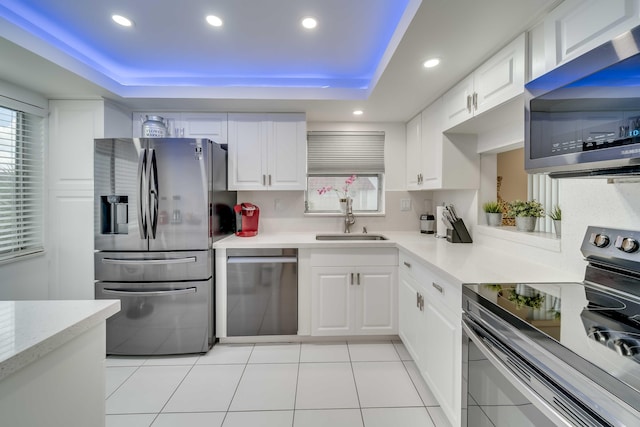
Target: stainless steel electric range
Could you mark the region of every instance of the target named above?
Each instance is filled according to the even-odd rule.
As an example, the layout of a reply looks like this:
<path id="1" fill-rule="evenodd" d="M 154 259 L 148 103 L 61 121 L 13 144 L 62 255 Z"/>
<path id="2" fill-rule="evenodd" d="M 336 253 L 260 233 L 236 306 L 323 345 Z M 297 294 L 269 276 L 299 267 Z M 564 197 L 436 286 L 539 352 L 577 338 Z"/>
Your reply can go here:
<path id="1" fill-rule="evenodd" d="M 581 249 L 588 263 L 583 283 L 514 283 L 466 284 L 463 288 L 463 426 L 554 426 L 639 426 L 640 420 L 640 232 L 591 226 L 587 229 Z"/>

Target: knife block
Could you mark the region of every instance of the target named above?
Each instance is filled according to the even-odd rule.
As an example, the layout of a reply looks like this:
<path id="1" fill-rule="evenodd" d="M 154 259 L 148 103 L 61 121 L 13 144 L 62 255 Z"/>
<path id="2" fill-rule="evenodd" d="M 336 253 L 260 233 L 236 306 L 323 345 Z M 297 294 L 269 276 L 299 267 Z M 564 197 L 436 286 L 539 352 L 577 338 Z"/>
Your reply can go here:
<path id="1" fill-rule="evenodd" d="M 452 223 L 453 229 L 447 229 L 447 241 L 453 243 L 471 243 L 473 242 L 469 233 L 462 219 L 458 219 L 458 220 Z"/>

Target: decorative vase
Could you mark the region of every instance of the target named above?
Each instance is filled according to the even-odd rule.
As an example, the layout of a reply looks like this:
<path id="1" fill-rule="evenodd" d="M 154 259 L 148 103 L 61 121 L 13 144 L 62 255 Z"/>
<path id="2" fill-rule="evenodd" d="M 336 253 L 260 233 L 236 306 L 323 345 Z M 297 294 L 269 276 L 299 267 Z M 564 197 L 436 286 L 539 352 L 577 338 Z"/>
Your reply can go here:
<path id="1" fill-rule="evenodd" d="M 487 224 L 490 226 L 501 226 L 502 222 L 502 216 L 503 214 L 499 212 L 495 213 L 487 212 L 486 215 L 487 220 Z"/>
<path id="2" fill-rule="evenodd" d="M 347 206 L 347 198 L 341 198 L 339 199 L 340 205 L 340 210 L 342 214 L 346 214 Z"/>
<path id="3" fill-rule="evenodd" d="M 554 227 L 556 236 L 558 238 L 562 237 L 561 236 L 561 220 L 553 220 Z"/>
<path id="4" fill-rule="evenodd" d="M 515 219 L 517 231 L 521 231 L 530 232 L 534 231 L 536 225 L 537 219 L 537 217 L 516 217 Z"/>

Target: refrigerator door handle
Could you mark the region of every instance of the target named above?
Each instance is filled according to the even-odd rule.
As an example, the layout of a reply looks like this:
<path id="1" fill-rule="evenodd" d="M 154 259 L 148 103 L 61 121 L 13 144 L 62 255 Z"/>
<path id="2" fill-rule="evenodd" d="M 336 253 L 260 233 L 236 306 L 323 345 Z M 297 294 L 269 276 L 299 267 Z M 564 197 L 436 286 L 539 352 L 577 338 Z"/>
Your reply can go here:
<path id="1" fill-rule="evenodd" d="M 146 200 L 146 187 L 145 181 L 147 169 L 147 150 L 143 149 L 139 156 L 138 169 L 138 187 L 137 191 L 138 213 L 138 225 L 141 239 L 143 240 L 147 239 L 147 229 Z"/>
<path id="2" fill-rule="evenodd" d="M 159 291 L 131 291 L 127 290 L 103 289 L 102 293 L 107 295 L 122 296 L 142 296 L 146 297 L 155 296 L 173 296 L 196 293 L 198 288 L 192 287 L 191 288 L 179 289 L 175 290 Z"/>
<path id="3" fill-rule="evenodd" d="M 148 178 L 149 192 L 149 207 L 148 211 L 150 232 L 150 238 L 155 239 L 156 235 L 158 218 L 158 196 L 159 192 L 158 185 L 158 179 L 156 157 L 154 149 L 149 149 L 150 163 L 147 174 Z"/>
<path id="4" fill-rule="evenodd" d="M 107 258 L 103 258 L 102 261 L 103 264 L 130 265 L 159 265 L 174 264 L 193 263 L 197 262 L 196 257 L 184 257 L 182 258 L 158 259 L 127 259 Z"/>

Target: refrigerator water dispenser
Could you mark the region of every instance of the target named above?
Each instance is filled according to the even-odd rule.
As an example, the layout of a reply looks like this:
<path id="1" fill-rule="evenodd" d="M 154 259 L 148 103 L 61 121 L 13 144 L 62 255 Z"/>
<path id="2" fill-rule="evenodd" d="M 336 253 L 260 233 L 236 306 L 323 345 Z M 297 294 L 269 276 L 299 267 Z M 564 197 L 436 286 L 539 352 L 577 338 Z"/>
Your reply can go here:
<path id="1" fill-rule="evenodd" d="M 112 195 L 100 196 L 101 204 L 101 234 L 128 234 L 128 196 Z"/>

